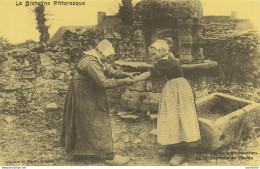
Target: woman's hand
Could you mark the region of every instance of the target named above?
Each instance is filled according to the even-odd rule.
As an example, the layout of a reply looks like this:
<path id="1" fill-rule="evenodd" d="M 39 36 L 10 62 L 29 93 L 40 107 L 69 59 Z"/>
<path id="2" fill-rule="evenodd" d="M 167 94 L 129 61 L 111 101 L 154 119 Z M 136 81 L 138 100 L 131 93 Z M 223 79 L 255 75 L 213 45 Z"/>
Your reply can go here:
<path id="1" fill-rule="evenodd" d="M 150 71 L 143 73 L 138 76 L 133 78 L 134 83 L 135 82 L 140 81 L 147 80 L 151 75 Z"/>
<path id="2" fill-rule="evenodd" d="M 134 84 L 134 80 L 130 78 L 124 78 L 124 83 L 128 85 L 133 85 Z"/>
<path id="3" fill-rule="evenodd" d="M 127 85 L 133 85 L 134 84 L 134 80 L 133 79 L 128 77 L 128 78 L 119 79 L 120 82 Z"/>
<path id="4" fill-rule="evenodd" d="M 125 73 L 125 77 L 135 78 L 134 77 L 141 74 L 139 73 L 141 72 L 130 72 L 132 73 L 123 72 Z"/>

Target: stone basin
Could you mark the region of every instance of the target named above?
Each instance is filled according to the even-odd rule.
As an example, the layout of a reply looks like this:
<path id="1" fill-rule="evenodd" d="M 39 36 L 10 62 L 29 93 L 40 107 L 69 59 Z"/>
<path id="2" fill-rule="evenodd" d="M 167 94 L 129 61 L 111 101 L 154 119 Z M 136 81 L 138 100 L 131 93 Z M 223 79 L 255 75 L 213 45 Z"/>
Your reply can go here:
<path id="1" fill-rule="evenodd" d="M 202 147 L 208 149 L 215 150 L 223 146 L 228 145 L 233 142 L 237 141 L 248 134 L 247 130 L 253 129 L 250 127 L 260 124 L 260 104 L 258 103 L 221 93 L 214 93 L 199 100 L 196 102 L 197 106 L 197 111 L 200 128 L 201 133 L 201 137 Z"/>

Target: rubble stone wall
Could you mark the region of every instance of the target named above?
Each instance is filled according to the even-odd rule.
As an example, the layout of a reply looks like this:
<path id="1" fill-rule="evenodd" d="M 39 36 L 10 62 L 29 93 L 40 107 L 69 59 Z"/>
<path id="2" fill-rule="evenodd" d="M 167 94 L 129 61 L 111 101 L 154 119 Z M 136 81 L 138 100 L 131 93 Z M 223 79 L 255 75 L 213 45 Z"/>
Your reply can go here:
<path id="1" fill-rule="evenodd" d="M 32 106 L 34 102 L 42 102 L 39 100 L 46 96 L 58 95 L 67 92 L 69 81 L 72 77 L 75 70 L 75 64 L 69 60 L 64 59 L 62 53 L 57 53 L 47 52 L 38 54 L 29 50 L 25 48 L 19 49 L 14 49 L 7 52 L 2 52 L 0 55 L 5 55 L 6 59 L 4 62 L 0 63 L 1 67 L 0 72 L 0 112 L 6 113 L 13 114 L 17 113 L 17 111 L 22 112 L 33 110 Z M 45 105 L 46 101 L 41 103 Z"/>
<path id="2" fill-rule="evenodd" d="M 100 41 L 104 39 L 108 39 L 113 45 L 115 49 L 116 53 L 116 55 L 115 59 L 122 59 L 131 58 L 135 57 L 133 42 L 133 31 L 130 30 L 132 29 L 127 29 L 123 27 L 120 28 L 115 31 L 114 31 L 110 29 L 101 29 L 97 28 L 85 29 L 68 30 L 64 32 L 60 39 L 58 40 L 53 48 L 54 51 L 63 52 L 67 53 L 71 57 L 72 61 L 74 59 L 78 59 L 82 57 L 82 52 L 88 50 L 95 48 Z"/>
<path id="3" fill-rule="evenodd" d="M 252 85 L 258 86 L 259 84 L 258 80 L 260 76 L 260 55 L 257 49 L 258 43 L 258 38 L 256 32 L 247 32 L 249 33 L 239 34 L 233 35 L 220 38 L 213 38 L 205 39 L 204 53 L 205 57 L 218 62 L 218 65 L 215 72 L 217 76 L 220 80 L 234 81 L 239 82 L 247 82 L 252 83 Z"/>

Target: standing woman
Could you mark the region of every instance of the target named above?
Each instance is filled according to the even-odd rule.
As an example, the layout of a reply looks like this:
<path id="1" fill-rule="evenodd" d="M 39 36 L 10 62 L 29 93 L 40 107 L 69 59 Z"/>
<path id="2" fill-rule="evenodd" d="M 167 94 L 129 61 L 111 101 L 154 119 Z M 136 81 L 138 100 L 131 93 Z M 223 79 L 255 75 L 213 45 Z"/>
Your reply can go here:
<path id="1" fill-rule="evenodd" d="M 151 76 L 153 80 L 153 78 L 157 78 L 159 77 L 168 79 L 164 87 L 161 94 L 159 101 L 159 106 L 157 124 L 157 139 L 158 143 L 166 147 L 158 152 L 164 155 L 175 152 L 170 162 L 171 165 L 180 165 L 185 159 L 185 155 L 184 150 L 191 149 L 192 147 L 196 147 L 199 142 L 200 138 L 200 133 L 195 104 L 194 98 L 193 91 L 188 81 L 184 78 L 184 74 L 179 62 L 169 51 L 169 46 L 164 40 L 158 40 L 149 47 L 149 53 L 155 63 L 151 70 L 141 75 L 136 79 L 140 80 L 144 80 Z"/>
<path id="2" fill-rule="evenodd" d="M 65 103 L 63 118 L 63 122 L 61 138 L 61 144 L 65 147 L 65 151 L 74 155 L 84 155 L 100 157 L 105 159 L 107 164 L 112 165 L 123 165 L 128 163 L 129 159 L 115 154 L 113 150 L 112 132 L 109 107 L 105 89 L 114 88 L 125 84 L 129 85 L 134 82 L 129 78 L 124 78 L 125 77 L 132 77 L 132 74 L 112 69 L 111 67 L 105 67 L 102 62 L 108 59 L 115 54 L 112 44 L 107 40 L 103 40 L 98 45 L 96 49 L 84 52 L 84 57 L 79 62 L 77 66 L 77 72 L 75 76 L 71 81 Z M 115 78 L 122 78 L 124 79 L 113 79 Z"/>

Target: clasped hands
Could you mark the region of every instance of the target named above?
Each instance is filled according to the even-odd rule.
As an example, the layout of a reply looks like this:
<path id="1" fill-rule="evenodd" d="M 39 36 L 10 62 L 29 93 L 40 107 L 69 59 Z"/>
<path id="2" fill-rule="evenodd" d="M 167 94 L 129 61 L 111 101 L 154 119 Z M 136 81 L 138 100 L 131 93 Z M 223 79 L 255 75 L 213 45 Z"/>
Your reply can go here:
<path id="1" fill-rule="evenodd" d="M 134 77 L 140 75 L 140 72 L 135 72 L 127 73 L 129 72 L 124 72 L 124 76 L 127 77 L 122 79 L 123 80 L 125 84 L 129 85 L 133 85 L 131 84 L 135 83 L 135 81 Z"/>

